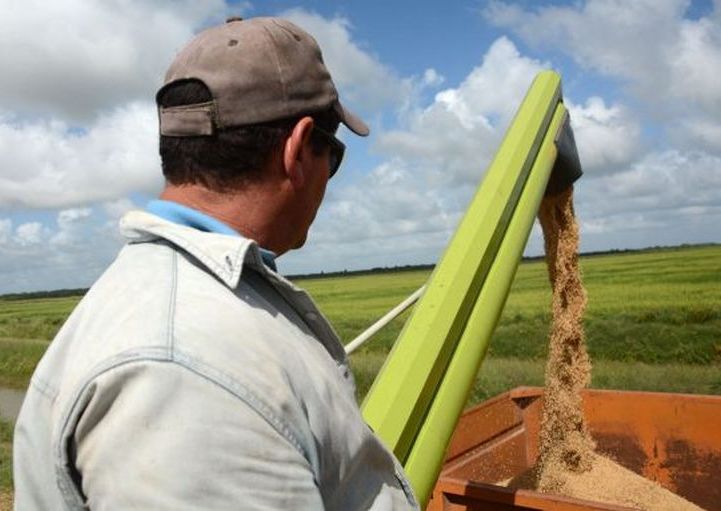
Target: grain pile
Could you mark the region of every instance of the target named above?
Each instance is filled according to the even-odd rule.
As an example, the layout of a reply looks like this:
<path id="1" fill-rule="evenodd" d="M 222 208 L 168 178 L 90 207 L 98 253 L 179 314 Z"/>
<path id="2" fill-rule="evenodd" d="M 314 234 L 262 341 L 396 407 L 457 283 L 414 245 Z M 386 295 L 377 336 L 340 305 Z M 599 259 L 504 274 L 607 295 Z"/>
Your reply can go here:
<path id="1" fill-rule="evenodd" d="M 574 215 L 572 187 L 558 195 L 544 198 L 538 215 L 543 230 L 549 277 L 553 288 L 552 315 L 548 360 L 545 377 L 544 408 L 542 413 L 538 463 L 532 471 L 510 482 L 511 486 L 532 487 L 541 491 L 601 502 L 632 506 L 638 510 L 671 511 L 700 510 L 697 506 L 595 452 L 595 444 L 589 433 L 583 414 L 580 391 L 590 383 L 591 365 L 587 352 L 582 321 L 586 302 L 586 295 L 581 281 L 578 256 L 578 226 Z"/>

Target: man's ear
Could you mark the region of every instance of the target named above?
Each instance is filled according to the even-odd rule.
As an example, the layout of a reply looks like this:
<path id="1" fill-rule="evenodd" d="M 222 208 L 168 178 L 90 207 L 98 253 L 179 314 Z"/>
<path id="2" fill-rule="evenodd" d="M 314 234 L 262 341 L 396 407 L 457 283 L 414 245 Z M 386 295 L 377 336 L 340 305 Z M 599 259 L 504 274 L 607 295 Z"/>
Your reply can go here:
<path id="1" fill-rule="evenodd" d="M 284 148 L 283 159 L 284 172 L 294 187 L 302 187 L 305 181 L 305 166 L 307 153 L 310 149 L 310 140 L 314 124 L 313 118 L 307 116 L 300 119 L 294 126 L 290 135 L 286 140 Z"/>

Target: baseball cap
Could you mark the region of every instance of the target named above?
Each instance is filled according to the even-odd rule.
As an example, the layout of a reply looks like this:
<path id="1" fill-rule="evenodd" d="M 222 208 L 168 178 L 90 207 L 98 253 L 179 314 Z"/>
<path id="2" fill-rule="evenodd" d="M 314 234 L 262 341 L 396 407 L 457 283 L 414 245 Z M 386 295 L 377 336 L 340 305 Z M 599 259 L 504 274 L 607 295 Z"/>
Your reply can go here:
<path id="1" fill-rule="evenodd" d="M 232 17 L 224 24 L 207 29 L 199 33 L 179 52 L 166 74 L 163 87 L 158 91 L 156 99 L 160 98 L 166 87 L 183 80 L 200 80 L 211 92 L 212 100 L 204 103 L 159 108 L 160 134 L 170 136 L 199 136 L 212 134 L 214 130 L 268 122 L 334 108 L 343 124 L 356 134 L 366 136 L 370 131 L 363 121 L 341 105 L 336 88 L 324 63 L 320 49 L 314 38 L 294 24 L 281 18 L 263 17 L 244 19 Z"/>

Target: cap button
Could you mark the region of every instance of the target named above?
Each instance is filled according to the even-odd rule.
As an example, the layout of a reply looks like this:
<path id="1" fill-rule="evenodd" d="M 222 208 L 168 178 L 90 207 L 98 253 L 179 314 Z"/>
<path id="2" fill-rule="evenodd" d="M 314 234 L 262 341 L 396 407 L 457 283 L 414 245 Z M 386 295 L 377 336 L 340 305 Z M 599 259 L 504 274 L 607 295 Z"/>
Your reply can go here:
<path id="1" fill-rule="evenodd" d="M 231 16 L 226 19 L 226 23 L 237 22 L 237 21 L 241 21 L 244 19 L 240 16 Z"/>

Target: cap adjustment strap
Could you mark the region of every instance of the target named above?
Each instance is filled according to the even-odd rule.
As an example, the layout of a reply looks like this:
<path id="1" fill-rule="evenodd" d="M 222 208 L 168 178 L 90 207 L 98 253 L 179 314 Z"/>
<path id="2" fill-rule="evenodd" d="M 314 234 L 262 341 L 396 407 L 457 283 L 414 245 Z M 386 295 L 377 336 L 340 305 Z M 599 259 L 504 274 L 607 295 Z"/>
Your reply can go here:
<path id="1" fill-rule="evenodd" d="M 160 107 L 159 112 L 160 134 L 164 136 L 171 136 L 182 137 L 212 135 L 214 131 L 216 112 L 216 108 L 215 101 L 208 101 L 208 102 L 170 107 Z"/>

